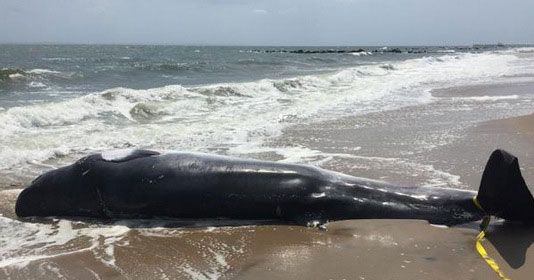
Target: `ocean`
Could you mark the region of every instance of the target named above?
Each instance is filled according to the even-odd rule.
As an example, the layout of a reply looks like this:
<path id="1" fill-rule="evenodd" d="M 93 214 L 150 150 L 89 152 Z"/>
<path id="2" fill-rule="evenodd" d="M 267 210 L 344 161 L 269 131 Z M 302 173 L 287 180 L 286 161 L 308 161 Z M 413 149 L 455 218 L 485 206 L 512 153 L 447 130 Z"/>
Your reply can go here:
<path id="1" fill-rule="evenodd" d="M 198 251 L 214 231 L 223 237 L 226 233 L 223 229 L 203 228 L 201 234 L 165 227 L 167 222 L 98 224 L 57 219 L 22 221 L 15 218 L 12 209 L 17 193 L 37 175 L 92 153 L 116 149 L 142 148 L 163 151 L 192 151 L 320 165 L 346 155 L 298 145 L 289 140 L 279 141 L 285 132 L 300 127 L 342 119 L 416 107 L 429 108 L 435 113 L 442 99 L 434 93 L 439 89 L 510 83 L 534 83 L 534 47 L 487 45 L 480 46 L 388 47 L 251 47 L 87 45 L 0 45 L 0 156 L 1 200 L 4 204 L 0 214 L 0 270 L 14 279 L 43 274 L 53 278 L 59 275 L 76 275 L 76 263 L 55 260 L 79 254 L 79 260 L 99 263 L 88 275 L 155 275 L 153 271 L 131 274 L 135 267 L 126 268 L 116 263 L 115 247 L 133 246 L 141 240 L 163 239 L 149 244 L 164 246 L 166 238 L 180 238 L 191 234 L 197 245 L 185 244 Z M 439 116 L 442 120 L 479 110 L 478 121 L 530 113 L 534 104 L 534 91 L 518 94 L 479 94 L 475 96 L 455 96 L 447 100 L 447 112 Z M 166 262 L 158 278 L 180 271 L 185 278 L 217 279 L 233 266 L 228 259 L 246 249 L 248 240 L 223 241 L 201 254 L 211 260 L 201 265 L 186 253 L 178 263 Z M 440 170 L 429 171 L 429 167 L 420 162 L 411 162 L 410 176 L 427 176 L 427 184 L 461 186 L 457 177 Z M 446 138 L 441 130 L 440 136 L 409 143 L 411 148 L 404 155 L 448 143 L 462 136 L 451 130 Z M 378 151 L 359 164 L 400 168 L 398 163 Z M 370 152 L 357 143 L 346 146 L 354 158 Z M 398 142 L 391 150 L 397 151 L 407 144 Z M 374 116 L 370 121 L 383 121 Z M 409 120 L 416 124 L 422 120 Z M 172 252 L 161 253 L 168 257 Z M 242 231 L 255 230 L 248 227 Z"/>
<path id="2" fill-rule="evenodd" d="M 269 151 L 264 145 L 266 139 L 278 136 L 285 127 L 298 124 L 367 113 L 432 102 L 431 89 L 490 82 L 505 76 L 529 76 L 534 72 L 527 58 L 519 57 L 531 49 L 493 46 L 475 47 L 447 47 L 285 48 L 149 46 L 41 45 L 2 45 L 0 52 L 0 171 L 10 176 L 34 176 L 48 165 L 102 150 L 137 147 L 167 150 L 218 151 L 225 154 L 236 155 Z"/>

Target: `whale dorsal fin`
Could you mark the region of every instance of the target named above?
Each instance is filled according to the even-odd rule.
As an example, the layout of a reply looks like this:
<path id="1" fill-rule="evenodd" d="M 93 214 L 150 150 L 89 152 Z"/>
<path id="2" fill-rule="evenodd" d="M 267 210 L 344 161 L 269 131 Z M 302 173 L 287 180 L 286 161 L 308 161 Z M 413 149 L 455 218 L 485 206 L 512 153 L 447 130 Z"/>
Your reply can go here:
<path id="1" fill-rule="evenodd" d="M 119 150 L 113 150 L 102 152 L 101 155 L 102 159 L 106 161 L 117 163 L 129 161 L 134 159 L 146 157 L 150 156 L 159 155 L 160 153 L 155 151 L 139 149 L 121 149 Z"/>

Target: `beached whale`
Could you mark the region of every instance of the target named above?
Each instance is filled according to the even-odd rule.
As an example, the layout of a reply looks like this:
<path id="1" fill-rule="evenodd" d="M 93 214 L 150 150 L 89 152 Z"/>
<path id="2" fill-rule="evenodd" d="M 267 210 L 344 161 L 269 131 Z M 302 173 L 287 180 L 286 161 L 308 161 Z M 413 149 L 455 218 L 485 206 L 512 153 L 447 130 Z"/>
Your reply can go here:
<path id="1" fill-rule="evenodd" d="M 166 217 L 180 219 L 223 219 L 285 223 L 306 224 L 348 219 L 378 218 L 417 219 L 427 220 L 432 223 L 451 225 L 477 220 L 488 214 L 514 221 L 534 221 L 534 200 L 521 175 L 517 158 L 502 150 L 493 152 L 484 171 L 479 192 L 446 188 L 426 187 L 400 187 L 383 182 L 350 176 L 307 165 L 288 164 L 266 161 L 250 160 L 196 153 L 161 153 L 145 150 L 135 150 L 127 153 L 106 153 L 89 155 L 68 166 L 47 172 L 37 178 L 19 194 L 16 205 L 16 214 L 21 217 L 32 216 L 85 217 L 109 219 Z"/>

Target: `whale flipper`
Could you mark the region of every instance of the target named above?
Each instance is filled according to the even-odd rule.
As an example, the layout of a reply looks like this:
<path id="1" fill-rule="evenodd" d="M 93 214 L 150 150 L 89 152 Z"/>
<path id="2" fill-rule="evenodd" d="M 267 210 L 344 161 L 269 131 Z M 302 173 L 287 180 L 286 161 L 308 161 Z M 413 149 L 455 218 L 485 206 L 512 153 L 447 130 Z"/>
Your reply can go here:
<path id="1" fill-rule="evenodd" d="M 534 199 L 522 176 L 517 158 L 511 154 L 503 150 L 498 149 L 492 153 L 487 163 L 483 173 L 477 198 L 481 206 L 487 213 L 504 219 L 510 221 L 534 222 Z"/>

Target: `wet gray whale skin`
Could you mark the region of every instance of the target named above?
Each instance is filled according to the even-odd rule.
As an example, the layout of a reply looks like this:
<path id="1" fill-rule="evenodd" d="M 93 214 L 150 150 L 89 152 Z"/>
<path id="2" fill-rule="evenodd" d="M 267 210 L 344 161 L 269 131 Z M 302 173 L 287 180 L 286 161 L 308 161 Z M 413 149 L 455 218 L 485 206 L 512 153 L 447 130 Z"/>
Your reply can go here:
<path id="1" fill-rule="evenodd" d="M 84 217 L 105 219 L 146 218 L 164 217 L 180 219 L 224 219 L 253 221 L 268 220 L 278 223 L 308 224 L 316 221 L 320 223 L 336 220 L 370 218 L 415 219 L 427 220 L 436 224 L 452 225 L 481 219 L 484 213 L 471 202 L 477 192 L 454 189 L 429 187 L 401 187 L 382 182 L 350 176 L 306 165 L 290 164 L 193 153 L 170 153 L 166 154 L 145 150 L 136 150 L 123 157 L 106 159 L 100 154 L 94 154 L 83 158 L 71 165 L 47 172 L 36 179 L 18 197 L 15 210 L 19 217 L 35 216 Z"/>

